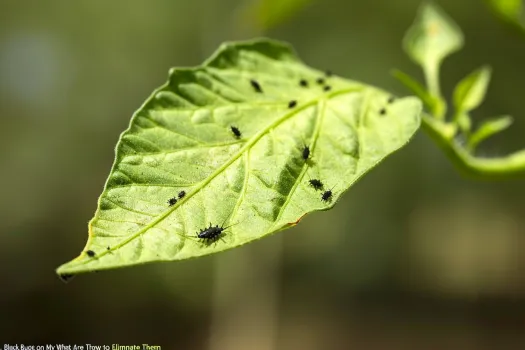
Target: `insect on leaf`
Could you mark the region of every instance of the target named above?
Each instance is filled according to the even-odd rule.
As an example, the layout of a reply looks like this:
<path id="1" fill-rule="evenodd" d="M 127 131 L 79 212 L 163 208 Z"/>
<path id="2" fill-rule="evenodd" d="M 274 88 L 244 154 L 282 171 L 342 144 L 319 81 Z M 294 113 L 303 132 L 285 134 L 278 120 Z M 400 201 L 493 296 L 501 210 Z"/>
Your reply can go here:
<path id="1" fill-rule="evenodd" d="M 332 88 L 328 93 L 313 82 L 325 73 L 303 65 L 289 45 L 266 39 L 223 44 L 215 54 L 201 66 L 185 69 L 171 69 L 168 82 L 156 90 L 133 116 L 129 127 L 121 136 L 116 148 L 116 158 L 93 219 L 88 223 L 89 237 L 85 248 L 78 258 L 59 267 L 58 274 L 75 274 L 88 271 L 113 268 L 158 261 L 180 260 L 215 253 L 241 245 L 296 225 L 305 214 L 331 208 L 344 191 L 385 157 L 406 144 L 419 127 L 421 104 L 417 98 L 401 98 L 387 105 L 391 95 L 371 86 L 333 76 L 325 78 Z M 323 201 L 320 192 L 310 185 L 310 178 L 320 179 L 327 189 L 337 185 L 330 200 Z M 182 191 L 183 195 L 171 207 L 167 201 Z M 308 159 L 303 159 L 302 152 L 305 145 L 311 150 Z M 239 136 L 233 135 L 231 125 L 239 129 Z M 298 102 L 294 108 L 289 108 L 290 99 Z M 197 237 L 198 233 L 213 240 L 206 241 Z M 301 85 L 300 80 L 311 82 L 307 88 Z M 86 254 L 87 249 L 96 253 L 91 257 Z M 226 227 L 223 232 L 212 227 Z M 378 113 L 384 107 L 387 113 Z"/>

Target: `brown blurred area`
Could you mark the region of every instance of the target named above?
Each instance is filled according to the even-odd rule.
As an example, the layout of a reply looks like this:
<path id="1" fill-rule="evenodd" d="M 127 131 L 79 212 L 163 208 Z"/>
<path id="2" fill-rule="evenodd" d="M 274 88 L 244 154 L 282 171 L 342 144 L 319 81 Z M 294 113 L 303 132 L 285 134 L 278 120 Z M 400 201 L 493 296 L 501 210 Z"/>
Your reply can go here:
<path id="1" fill-rule="evenodd" d="M 0 15 L 0 134 L 2 199 L 0 203 L 0 340 L 3 344 L 158 344 L 164 349 L 449 349 L 525 349 L 525 181 L 481 182 L 462 178 L 424 133 L 357 183 L 331 211 L 309 215 L 297 227 L 223 254 L 183 262 L 155 264 L 79 276 L 66 285 L 57 278 L 53 269 L 77 255 L 85 245 L 88 225 L 112 163 L 118 136 L 127 126 L 134 110 L 166 79 L 169 67 L 198 65 L 224 41 L 250 38 L 257 30 L 247 18 L 238 19 L 245 4 L 238 0 L 149 1 L 55 0 L 2 0 Z M 292 43 L 305 63 L 406 95 L 406 91 L 388 74 L 393 67 L 422 76 L 401 50 L 401 39 L 420 5 L 418 0 L 344 1 L 315 1 L 291 20 L 263 34 Z M 514 127 L 483 146 L 484 155 L 497 156 L 525 146 L 525 69 L 525 40 L 500 25 L 479 0 L 445 0 L 438 2 L 464 29 L 467 47 L 447 60 L 443 68 L 443 89 L 449 95 L 456 81 L 486 62 L 495 69 L 487 101 L 474 114 L 476 120 L 508 113 L 516 117 Z"/>

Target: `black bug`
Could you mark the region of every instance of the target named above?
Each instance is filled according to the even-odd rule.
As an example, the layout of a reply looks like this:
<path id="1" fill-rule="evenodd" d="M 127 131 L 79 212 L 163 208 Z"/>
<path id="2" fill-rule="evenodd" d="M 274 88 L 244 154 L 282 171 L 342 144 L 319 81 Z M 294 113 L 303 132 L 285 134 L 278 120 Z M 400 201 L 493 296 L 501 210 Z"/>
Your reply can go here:
<path id="1" fill-rule="evenodd" d="M 210 222 L 210 227 L 204 229 L 197 233 L 197 238 L 204 240 L 202 241 L 211 242 L 215 241 L 219 239 L 222 234 L 222 233 L 226 228 L 222 227 L 222 225 L 219 227 L 218 225 L 214 226 L 213 227 Z"/>
<path id="2" fill-rule="evenodd" d="M 62 274 L 58 276 L 60 277 L 59 278 L 65 283 L 69 282 L 74 276 L 75 278 L 75 275 L 71 274 Z"/>
<path id="3" fill-rule="evenodd" d="M 299 83 L 300 86 L 304 87 L 308 87 L 308 83 L 307 80 L 303 79 L 301 79 Z"/>
<path id="4" fill-rule="evenodd" d="M 110 247 L 108 245 L 106 249 L 109 251 L 110 249 Z"/>
<path id="5" fill-rule="evenodd" d="M 309 182 L 310 186 L 314 188 L 316 190 L 321 190 L 324 186 L 320 179 L 310 179 Z"/>
<path id="6" fill-rule="evenodd" d="M 293 100 L 292 100 L 288 103 L 288 107 L 290 108 L 294 108 L 297 104 L 297 101 Z"/>
<path id="7" fill-rule="evenodd" d="M 224 223 L 220 226 L 218 225 L 214 226 L 213 227 L 211 223 L 209 227 L 204 229 L 197 233 L 197 238 L 200 239 L 206 243 L 210 243 L 214 242 L 219 239 L 222 235 L 224 230 L 234 225 L 226 226 L 228 227 L 223 227 Z"/>
<path id="8" fill-rule="evenodd" d="M 225 227 L 223 226 L 226 221 L 229 218 L 226 218 L 224 222 L 219 226 L 220 225 L 213 226 L 210 222 L 210 226 L 206 228 L 199 231 L 196 235 L 196 237 L 206 243 L 210 243 L 214 242 L 219 239 L 220 239 L 223 234 L 223 231 L 235 225 L 239 224 L 239 222 L 235 224 Z"/>
<path id="9" fill-rule="evenodd" d="M 397 99 L 393 96 L 390 96 L 387 102 L 390 104 L 391 104 Z"/>
<path id="10" fill-rule="evenodd" d="M 317 84 L 321 85 L 325 84 L 325 79 L 323 78 L 319 78 L 316 80 Z"/>
<path id="11" fill-rule="evenodd" d="M 324 191 L 321 197 L 321 200 L 325 202 L 328 202 L 332 200 L 332 197 L 333 193 L 331 189 L 330 190 Z"/>
<path id="12" fill-rule="evenodd" d="M 303 148 L 302 153 L 302 157 L 305 161 L 308 160 L 308 159 L 310 155 L 310 150 L 309 146 L 305 145 Z"/>
<path id="13" fill-rule="evenodd" d="M 94 257 L 96 255 L 94 251 L 90 250 L 87 250 L 86 253 L 89 257 Z"/>
<path id="14" fill-rule="evenodd" d="M 323 88 L 324 91 L 330 91 L 331 90 L 331 86 L 329 85 L 325 85 Z"/>
<path id="15" fill-rule="evenodd" d="M 177 200 L 177 198 L 175 197 L 173 197 L 169 199 L 168 202 L 168 203 L 170 207 L 176 204 Z"/>
<path id="16" fill-rule="evenodd" d="M 386 114 L 386 110 L 387 109 L 384 108 L 380 109 L 379 114 L 381 115 L 385 115 Z"/>
<path id="17" fill-rule="evenodd" d="M 332 188 L 327 190 L 323 192 L 321 196 L 321 200 L 324 202 L 330 202 L 332 199 L 334 192 L 333 194 L 333 190 L 337 185 L 337 184 L 332 187 Z"/>
<path id="18" fill-rule="evenodd" d="M 263 92 L 261 87 L 259 83 L 255 80 L 254 79 L 250 80 L 250 82 L 252 86 L 256 92 L 261 93 Z"/>
<path id="19" fill-rule="evenodd" d="M 332 72 L 331 70 L 327 70 L 326 69 L 325 74 L 327 77 L 331 77 L 333 73 Z"/>
<path id="20" fill-rule="evenodd" d="M 240 138 L 242 134 L 241 134 L 240 130 L 236 127 L 234 126 L 232 126 L 230 127 L 232 132 L 236 138 Z"/>
<path id="21" fill-rule="evenodd" d="M 178 194 L 178 198 L 181 199 L 186 195 L 186 192 L 183 190 L 182 192 L 181 190 Z"/>

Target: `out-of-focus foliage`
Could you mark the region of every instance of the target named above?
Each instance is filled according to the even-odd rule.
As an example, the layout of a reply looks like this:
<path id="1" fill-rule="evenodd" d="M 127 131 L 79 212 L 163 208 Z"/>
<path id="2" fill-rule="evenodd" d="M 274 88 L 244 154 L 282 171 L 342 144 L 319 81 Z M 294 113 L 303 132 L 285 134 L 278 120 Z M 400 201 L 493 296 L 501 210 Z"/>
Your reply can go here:
<path id="1" fill-rule="evenodd" d="M 488 138 L 501 132 L 508 128 L 512 124 L 513 120 L 511 116 L 502 116 L 496 118 L 485 120 L 480 124 L 474 133 L 469 137 L 467 145 L 470 151 L 474 151 L 479 144 L 480 143 Z"/>
<path id="2" fill-rule="evenodd" d="M 419 12 L 414 22 L 407 32 L 403 41 L 405 50 L 410 57 L 417 63 L 422 66 L 425 71 L 438 70 L 444 58 L 457 51 L 463 46 L 463 34 L 455 22 L 439 8 L 431 2 L 426 2 L 420 8 Z"/>
<path id="3" fill-rule="evenodd" d="M 515 28 L 519 30 L 523 34 L 525 34 L 525 21 L 524 0 L 486 0 L 489 6 L 496 15 L 496 16 L 502 20 L 506 23 L 511 25 Z"/>
<path id="4" fill-rule="evenodd" d="M 468 137 L 472 127 L 472 124 L 469 112 L 477 108 L 483 102 L 490 81 L 491 71 L 489 67 L 483 67 L 473 72 L 458 83 L 453 94 L 453 100 L 455 111 L 455 121 L 463 133 Z"/>
<path id="5" fill-rule="evenodd" d="M 483 67 L 467 76 L 457 84 L 453 96 L 453 104 L 454 110 L 450 120 L 446 120 L 447 102 L 441 95 L 440 80 L 440 67 L 443 59 L 463 46 L 463 35 L 460 29 L 447 14 L 432 2 L 425 2 L 421 7 L 418 15 L 413 25 L 406 33 L 404 39 L 404 47 L 407 54 L 423 68 L 426 80 L 426 90 L 415 80 L 401 71 L 395 71 L 394 76 L 402 83 L 422 99 L 430 115 L 423 115 L 422 122 L 429 134 L 455 164 L 459 170 L 466 174 L 486 178 L 525 177 L 525 150 L 519 151 L 504 157 L 477 157 L 474 152 L 480 142 L 510 126 L 510 118 L 480 125 L 481 129 L 475 130 L 472 135 L 472 122 L 470 112 L 478 107 L 485 98 L 491 75 L 490 67 Z"/>
<path id="6" fill-rule="evenodd" d="M 453 99 L 455 108 L 458 113 L 467 113 L 478 107 L 483 102 L 490 81 L 491 71 L 489 67 L 483 67 L 473 72 L 458 83 L 454 91 Z"/>
<path id="7" fill-rule="evenodd" d="M 252 0 L 247 3 L 245 11 L 242 12 L 242 21 L 255 21 L 257 29 L 262 31 L 270 29 L 289 20 L 314 0 Z"/>

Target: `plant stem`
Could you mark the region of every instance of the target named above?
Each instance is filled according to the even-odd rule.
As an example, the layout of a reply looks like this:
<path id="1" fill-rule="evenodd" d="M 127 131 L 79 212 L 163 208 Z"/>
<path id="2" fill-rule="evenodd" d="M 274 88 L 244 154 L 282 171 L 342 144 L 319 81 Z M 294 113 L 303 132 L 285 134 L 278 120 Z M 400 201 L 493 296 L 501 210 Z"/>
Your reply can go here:
<path id="1" fill-rule="evenodd" d="M 440 89 L 439 76 L 439 64 L 429 64 L 424 67 L 424 72 L 427 89 L 430 94 L 435 100 L 430 107 L 433 115 L 436 119 L 440 120 L 444 120 L 446 111 L 446 105 L 441 95 Z"/>
<path id="2" fill-rule="evenodd" d="M 516 152 L 504 157 L 492 158 L 480 158 L 472 155 L 461 145 L 453 139 L 453 130 L 455 130 L 453 125 L 438 120 L 426 114 L 422 114 L 422 123 L 423 127 L 450 159 L 457 168 L 463 173 L 468 176 L 483 179 L 500 179 L 517 177 L 520 178 L 525 178 L 525 150 Z"/>

